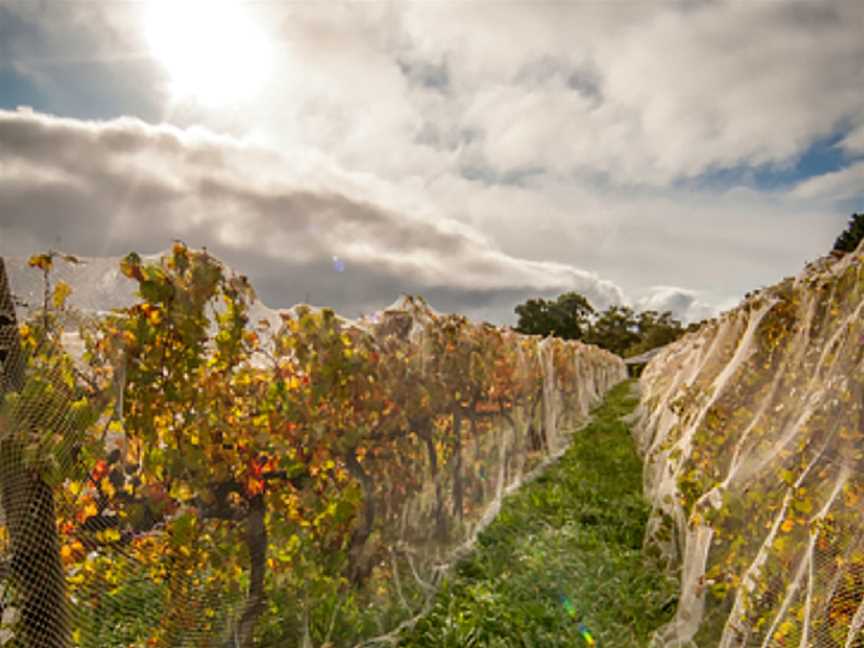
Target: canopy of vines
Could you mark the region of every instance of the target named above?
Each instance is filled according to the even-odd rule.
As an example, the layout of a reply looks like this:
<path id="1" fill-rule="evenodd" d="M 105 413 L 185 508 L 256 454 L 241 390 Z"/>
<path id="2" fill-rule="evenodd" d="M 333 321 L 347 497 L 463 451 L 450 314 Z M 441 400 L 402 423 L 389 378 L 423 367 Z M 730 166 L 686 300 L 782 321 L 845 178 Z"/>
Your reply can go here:
<path id="1" fill-rule="evenodd" d="M 672 345 L 649 364 L 642 376 L 643 397 L 638 439 L 646 458 L 646 489 L 655 506 L 647 545 L 680 570 L 682 588 L 675 621 L 657 635 L 657 646 L 784 646 L 828 648 L 861 648 L 864 644 L 864 244 L 856 250 L 841 259 L 825 258 L 811 265 L 800 275 L 749 297 L 741 306 Z"/>
<path id="2" fill-rule="evenodd" d="M 252 318 L 253 289 L 212 257 L 179 244 L 159 261 L 147 263 L 131 253 L 119 270 L 138 287 L 135 303 L 107 314 L 73 310 L 64 270 L 80 260 L 52 253 L 31 258 L 29 272 L 42 274 L 44 293 L 20 318 L 0 261 L 0 630 L 0 644 L 13 647 L 346 646 L 389 633 L 425 608 L 445 567 L 496 511 L 504 494 L 563 449 L 592 404 L 626 375 L 622 360 L 609 353 L 580 343 L 530 337 L 431 310 L 422 300 L 409 298 L 369 319 L 349 323 L 330 311 L 301 307 L 282 313 L 277 322 Z"/>

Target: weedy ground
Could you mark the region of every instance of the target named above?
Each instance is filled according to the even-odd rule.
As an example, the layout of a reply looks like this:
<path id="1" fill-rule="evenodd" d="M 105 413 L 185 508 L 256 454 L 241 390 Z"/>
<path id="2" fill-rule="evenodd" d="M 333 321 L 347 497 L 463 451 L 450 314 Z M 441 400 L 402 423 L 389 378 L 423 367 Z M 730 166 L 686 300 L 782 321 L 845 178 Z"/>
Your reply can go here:
<path id="1" fill-rule="evenodd" d="M 577 621 L 566 613 L 561 597 L 568 597 L 601 647 L 617 648 L 647 645 L 652 631 L 672 617 L 676 585 L 642 557 L 641 544 L 649 509 L 641 494 L 641 463 L 632 442 L 629 425 L 620 419 L 634 410 L 637 403 L 630 380 L 616 387 L 593 413 L 591 423 L 576 434 L 572 445 L 560 461 L 505 501 L 498 517 L 480 536 L 474 553 L 455 567 L 436 598 L 430 612 L 400 638 L 400 647 L 573 647 L 587 645 L 579 635 Z"/>

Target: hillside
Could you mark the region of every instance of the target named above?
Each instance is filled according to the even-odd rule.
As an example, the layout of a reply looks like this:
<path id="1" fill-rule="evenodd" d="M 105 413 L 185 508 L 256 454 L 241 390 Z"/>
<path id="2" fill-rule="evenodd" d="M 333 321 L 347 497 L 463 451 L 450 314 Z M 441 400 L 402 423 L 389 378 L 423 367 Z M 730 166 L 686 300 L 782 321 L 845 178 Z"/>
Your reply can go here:
<path id="1" fill-rule="evenodd" d="M 797 277 L 751 295 L 741 305 L 670 346 L 647 366 L 641 380 L 643 393 L 636 439 L 645 460 L 644 486 L 653 508 L 645 547 L 681 573 L 681 589 L 676 618 L 656 636 L 659 646 L 772 646 L 859 647 L 864 645 L 864 420 L 864 246 L 841 259 L 825 258 L 811 264 Z"/>

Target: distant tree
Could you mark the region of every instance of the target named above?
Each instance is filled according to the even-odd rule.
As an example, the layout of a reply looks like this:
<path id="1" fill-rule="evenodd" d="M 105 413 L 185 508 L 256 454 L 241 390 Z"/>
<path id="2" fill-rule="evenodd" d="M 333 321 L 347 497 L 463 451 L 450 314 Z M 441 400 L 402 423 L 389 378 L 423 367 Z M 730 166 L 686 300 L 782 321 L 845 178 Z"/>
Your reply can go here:
<path id="1" fill-rule="evenodd" d="M 864 236 L 864 213 L 853 213 L 846 228 L 836 240 L 834 244 L 833 250 L 843 252 L 851 252 L 855 250 Z"/>
<path id="2" fill-rule="evenodd" d="M 552 314 L 552 302 L 541 298 L 530 299 L 523 304 L 516 306 L 515 311 L 518 316 L 518 322 L 515 328 L 518 332 L 528 335 L 541 335 L 545 336 L 551 334 L 554 328 L 554 318 Z"/>
<path id="3" fill-rule="evenodd" d="M 708 322 L 707 318 L 696 322 L 692 322 L 685 327 L 684 333 L 688 333 L 698 331 L 702 326 Z"/>
<path id="4" fill-rule="evenodd" d="M 565 339 L 583 339 L 589 328 L 591 317 L 596 313 L 585 297 L 575 292 L 569 292 L 559 296 L 555 303 L 555 310 L 561 323 L 562 329 L 565 333 Z"/>
<path id="5" fill-rule="evenodd" d="M 574 292 L 567 292 L 554 300 L 530 299 L 514 308 L 519 318 L 515 330 L 524 334 L 552 336 L 570 340 L 580 340 L 606 349 L 624 357 L 633 356 L 670 343 L 688 331 L 696 329 L 701 323 L 686 327 L 669 312 L 645 311 L 638 313 L 628 306 L 613 305 L 601 312 L 596 312 L 584 296 Z"/>
<path id="6" fill-rule="evenodd" d="M 672 314 L 669 310 L 661 314 L 655 311 L 644 311 L 638 314 L 637 323 L 637 333 L 640 339 L 625 351 L 626 356 L 638 355 L 654 348 L 667 345 L 680 337 L 685 331 L 681 322 L 674 319 Z"/>
<path id="7" fill-rule="evenodd" d="M 569 292 L 561 295 L 553 301 L 540 298 L 536 299 L 530 299 L 514 309 L 519 318 L 516 329 L 520 333 L 546 336 L 550 335 L 571 340 L 583 340 L 590 326 L 590 319 L 595 311 L 585 297 L 575 292 Z"/>
<path id="8" fill-rule="evenodd" d="M 639 322 L 633 309 L 626 306 L 613 305 L 598 315 L 591 326 L 586 341 L 623 356 L 629 349 L 640 341 Z"/>

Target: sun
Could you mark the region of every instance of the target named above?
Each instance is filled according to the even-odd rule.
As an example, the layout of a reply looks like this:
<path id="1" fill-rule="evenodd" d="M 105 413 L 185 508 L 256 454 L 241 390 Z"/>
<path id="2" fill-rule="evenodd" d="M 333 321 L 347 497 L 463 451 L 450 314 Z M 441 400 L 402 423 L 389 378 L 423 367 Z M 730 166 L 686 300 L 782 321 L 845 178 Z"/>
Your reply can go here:
<path id="1" fill-rule="evenodd" d="M 144 19 L 145 36 L 153 55 L 165 68 L 170 78 L 172 95 L 177 99 L 192 99 L 210 107 L 243 102 L 255 97 L 269 81 L 272 62 L 272 46 L 263 29 L 254 21 L 248 5 L 238 0 L 154 0 L 147 4 Z"/>

